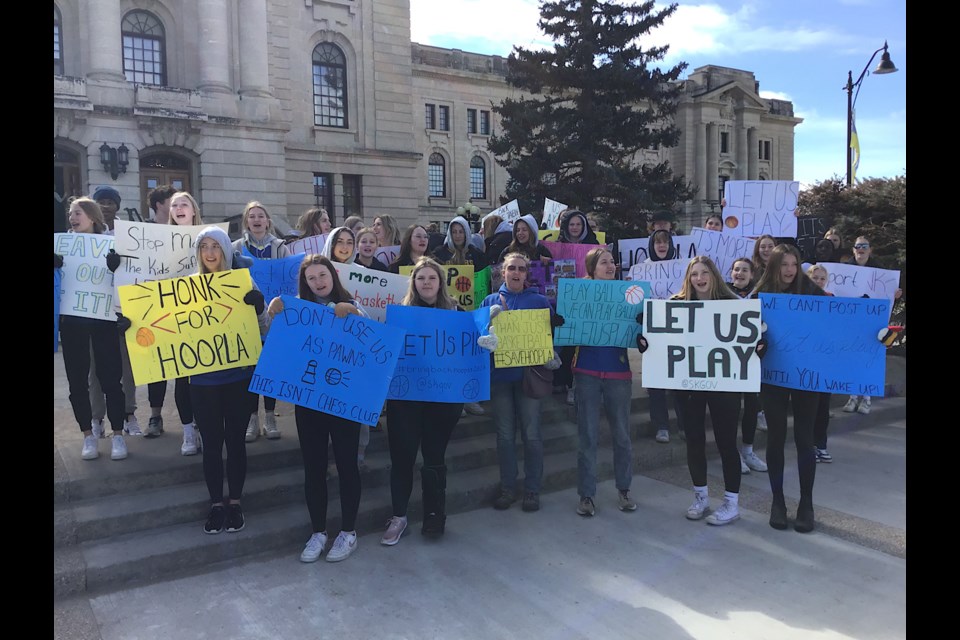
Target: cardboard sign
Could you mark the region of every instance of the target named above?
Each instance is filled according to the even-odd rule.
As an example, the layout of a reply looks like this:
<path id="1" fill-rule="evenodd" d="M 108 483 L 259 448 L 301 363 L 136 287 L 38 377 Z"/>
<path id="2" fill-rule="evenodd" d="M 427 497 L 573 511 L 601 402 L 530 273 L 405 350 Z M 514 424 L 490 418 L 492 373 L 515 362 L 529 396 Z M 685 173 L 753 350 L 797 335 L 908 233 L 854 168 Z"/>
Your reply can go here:
<path id="1" fill-rule="evenodd" d="M 106 266 L 106 255 L 114 246 L 114 237 L 101 234 L 63 233 L 54 233 L 54 252 L 63 256 L 62 279 L 60 287 L 60 314 L 115 321 L 115 312 L 120 311 L 120 306 L 115 294 L 114 275 Z"/>
<path id="2" fill-rule="evenodd" d="M 321 254 L 329 234 L 321 234 L 319 235 L 311 236 L 293 241 L 287 244 L 291 254 L 299 255 L 314 254 Z"/>
<path id="3" fill-rule="evenodd" d="M 782 387 L 840 394 L 883 396 L 885 387 L 886 347 L 878 340 L 878 333 L 888 325 L 891 304 L 885 299 L 844 298 L 825 296 L 809 296 L 761 293 L 763 319 L 767 326 L 768 350 L 762 362 L 762 382 Z"/>
<path id="4" fill-rule="evenodd" d="M 644 387 L 699 391 L 759 392 L 761 381 L 761 361 L 755 354 L 755 348 L 761 334 L 760 300 L 684 301 L 649 300 L 645 301 L 643 334 L 650 345 L 642 357 L 642 382 Z"/>
<path id="5" fill-rule="evenodd" d="M 256 311 L 242 299 L 254 287 L 248 269 L 234 269 L 226 271 L 126 285 L 118 289 L 124 315 L 131 320 L 131 326 L 124 334 L 129 353 L 134 380 L 137 386 L 159 381 L 252 365 L 256 363 L 261 351 L 261 340 Z"/>
<path id="6" fill-rule="evenodd" d="M 896 270 L 888 270 L 843 263 L 821 263 L 828 272 L 827 289 L 836 296 L 851 297 L 885 298 L 892 303 L 897 289 L 899 288 L 900 272 Z"/>
<path id="7" fill-rule="evenodd" d="M 477 303 L 474 292 L 474 278 L 473 265 L 441 265 L 441 268 L 446 270 L 445 285 L 449 294 L 463 309 L 471 311 L 475 308 Z M 399 268 L 400 274 L 409 277 L 412 273 L 414 266 L 404 266 Z"/>
<path id="8" fill-rule="evenodd" d="M 517 200 L 512 200 L 506 204 L 484 215 L 484 218 L 490 215 L 496 215 L 500 217 L 505 221 L 515 221 L 520 218 L 521 214 Z"/>
<path id="9" fill-rule="evenodd" d="M 799 195 L 799 182 L 779 180 L 750 180 L 744 181 L 730 180 L 725 182 L 724 193 L 726 204 L 722 212 L 723 220 L 723 233 L 754 238 L 766 234 L 776 237 L 786 237 L 797 238 L 797 219 L 795 214 Z"/>
<path id="10" fill-rule="evenodd" d="M 298 292 L 298 281 L 299 269 L 306 254 L 299 254 L 277 259 L 254 259 L 254 264 L 250 268 L 251 276 L 264 296 L 268 304 L 275 297 L 283 295 L 296 296 Z"/>
<path id="11" fill-rule="evenodd" d="M 674 260 L 635 264 L 631 269 L 628 275 L 624 280 L 638 282 L 646 282 L 650 284 L 652 299 L 666 299 L 679 292 L 682 286 L 689 260 L 685 259 Z"/>
<path id="12" fill-rule="evenodd" d="M 390 305 L 387 310 L 387 325 L 406 332 L 387 395 L 387 399 L 457 403 L 490 400 L 490 353 L 477 345 L 477 339 L 484 333 L 489 322 L 489 306 L 467 313 L 449 310 Z"/>
<path id="13" fill-rule="evenodd" d="M 388 304 L 399 304 L 406 294 L 409 286 L 409 276 L 373 270 L 355 264 L 333 263 L 341 283 L 355 301 L 359 303 L 371 318 L 379 322 L 384 322 L 386 315 L 386 308 Z"/>
<path id="14" fill-rule="evenodd" d="M 636 321 L 636 317 L 642 310 L 642 303 L 650 294 L 649 284 L 645 282 L 628 282 L 613 280 L 561 279 L 558 284 L 557 313 L 564 318 L 564 324 L 556 329 L 554 344 L 558 346 L 576 345 L 630 347 L 635 345 L 640 326 Z"/>
<path id="15" fill-rule="evenodd" d="M 618 241 L 619 263 L 623 273 L 628 273 L 632 266 L 643 262 L 649 258 L 648 251 L 649 237 L 645 238 L 627 239 Z M 687 236 L 672 236 L 675 250 L 676 259 L 686 258 L 688 260 L 697 254 L 696 243 L 693 235 Z"/>
<path id="16" fill-rule="evenodd" d="M 544 246 L 549 250 L 554 260 L 570 259 L 575 260 L 576 268 L 576 278 L 582 278 L 586 276 L 586 269 L 584 261 L 585 256 L 592 250 L 606 245 L 597 245 L 566 243 L 543 241 Z"/>
<path id="17" fill-rule="evenodd" d="M 212 225 L 168 225 L 128 221 L 117 219 L 115 223 L 115 251 L 124 257 L 114 275 L 114 283 L 116 287 L 150 281 L 193 275 L 197 273 L 196 238 L 206 227 L 216 226 L 227 232 L 230 224 L 225 222 Z"/>
<path id="18" fill-rule="evenodd" d="M 274 317 L 269 335 L 249 387 L 252 392 L 367 425 L 375 425 L 379 417 L 403 339 L 403 331 L 354 314 L 338 319 L 329 307 L 283 295 L 284 310 Z"/>
<path id="19" fill-rule="evenodd" d="M 400 252 L 400 245 L 389 246 L 381 247 L 375 252 L 374 257 L 381 261 L 385 265 L 389 266 L 391 263 L 395 262 Z"/>
<path id="20" fill-rule="evenodd" d="M 752 259 L 756 239 L 737 236 L 700 228 L 693 228 L 690 236 L 695 239 L 696 255 L 703 255 L 711 258 L 725 280 L 729 279 L 734 260 L 741 258 Z"/>
<path id="21" fill-rule="evenodd" d="M 553 359 L 554 355 L 550 321 L 550 309 L 531 309 L 529 310 L 503 311 L 494 318 L 492 323 L 499 342 L 497 349 L 493 352 L 495 368 L 503 368 L 541 365 Z"/>
<path id="22" fill-rule="evenodd" d="M 547 230 L 556 229 L 560 229 L 560 213 L 569 207 L 565 204 L 545 198 L 542 221 Z"/>
<path id="23" fill-rule="evenodd" d="M 538 239 L 541 241 L 545 240 L 553 242 L 559 242 L 560 238 L 560 233 L 558 229 L 542 229 L 538 231 Z M 600 244 L 605 244 L 605 232 L 596 230 L 593 231 Z M 590 246 L 596 246 L 595 244 Z"/>

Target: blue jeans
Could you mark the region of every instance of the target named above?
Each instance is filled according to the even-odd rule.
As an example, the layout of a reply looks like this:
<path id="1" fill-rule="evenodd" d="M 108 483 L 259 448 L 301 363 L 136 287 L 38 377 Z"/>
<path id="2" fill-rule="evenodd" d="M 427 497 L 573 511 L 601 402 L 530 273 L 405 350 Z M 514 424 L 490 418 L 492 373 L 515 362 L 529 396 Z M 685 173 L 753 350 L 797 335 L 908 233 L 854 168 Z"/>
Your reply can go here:
<path id="1" fill-rule="evenodd" d="M 594 497 L 596 493 L 597 474 L 596 455 L 601 397 L 612 435 L 616 486 L 618 490 L 629 490 L 633 476 L 632 447 L 629 430 L 629 421 L 632 381 L 628 379 L 605 379 L 581 373 L 575 373 L 577 415 L 579 436 L 578 465 L 578 492 L 581 497 Z"/>
<path id="2" fill-rule="evenodd" d="M 497 428 L 497 444 L 502 490 L 515 491 L 518 473 L 515 439 L 518 429 L 523 442 L 524 458 L 524 491 L 531 493 L 540 493 L 543 473 L 543 445 L 540 429 L 540 400 L 527 397 L 522 391 L 522 381 L 515 382 L 496 382 L 491 384 L 491 401 L 493 409 L 493 418 Z"/>

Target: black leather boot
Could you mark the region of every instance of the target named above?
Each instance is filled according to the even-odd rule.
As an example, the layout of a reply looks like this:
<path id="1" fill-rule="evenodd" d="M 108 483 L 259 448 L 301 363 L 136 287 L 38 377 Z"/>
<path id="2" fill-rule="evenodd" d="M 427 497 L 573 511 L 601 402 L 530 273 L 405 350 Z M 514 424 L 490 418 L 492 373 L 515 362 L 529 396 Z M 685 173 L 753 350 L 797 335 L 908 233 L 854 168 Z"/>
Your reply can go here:
<path id="1" fill-rule="evenodd" d="M 788 528 L 787 512 L 785 502 L 783 495 L 777 496 L 775 495 L 772 502 L 769 523 L 771 527 L 780 530 L 784 530 Z"/>
<path id="2" fill-rule="evenodd" d="M 424 518 L 421 531 L 424 536 L 440 536 L 444 533 L 446 516 L 445 509 L 446 466 L 441 466 L 422 467 L 421 474 Z"/>
<path id="3" fill-rule="evenodd" d="M 812 499 L 804 499 L 802 496 L 796 515 L 794 526 L 795 531 L 803 533 L 808 533 L 813 531 L 814 527 L 814 512 L 812 504 Z"/>

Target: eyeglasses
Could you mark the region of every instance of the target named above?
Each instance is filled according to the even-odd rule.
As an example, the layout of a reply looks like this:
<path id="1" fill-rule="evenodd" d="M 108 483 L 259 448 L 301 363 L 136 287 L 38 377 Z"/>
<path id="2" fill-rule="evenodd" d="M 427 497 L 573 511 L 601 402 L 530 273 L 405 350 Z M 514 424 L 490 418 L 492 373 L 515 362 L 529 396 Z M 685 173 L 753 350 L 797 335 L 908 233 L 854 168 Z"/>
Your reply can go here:
<path id="1" fill-rule="evenodd" d="M 870 248 L 870 244 L 868 243 L 858 243 L 854 244 L 854 249 L 868 249 Z"/>

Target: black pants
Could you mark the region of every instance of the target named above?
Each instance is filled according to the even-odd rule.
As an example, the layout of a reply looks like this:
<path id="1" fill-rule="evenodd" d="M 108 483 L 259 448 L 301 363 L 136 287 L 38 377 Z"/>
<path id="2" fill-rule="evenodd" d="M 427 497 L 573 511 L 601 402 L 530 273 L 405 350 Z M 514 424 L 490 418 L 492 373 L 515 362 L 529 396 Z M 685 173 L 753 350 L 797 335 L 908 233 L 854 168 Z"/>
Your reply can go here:
<path id="1" fill-rule="evenodd" d="M 295 406 L 295 417 L 304 468 L 304 492 L 313 532 L 318 533 L 326 531 L 328 496 L 326 476 L 328 461 L 328 442 L 332 444 L 338 476 L 342 520 L 341 527 L 342 531 L 354 531 L 361 493 L 361 482 L 357 459 L 360 429 L 358 423 L 300 406 Z"/>
<path id="2" fill-rule="evenodd" d="M 553 382 L 553 386 L 564 386 L 569 389 L 573 386 L 574 378 L 572 370 L 572 363 L 577 347 L 567 346 L 558 349 L 561 360 L 561 366 L 554 371 Z"/>
<path id="3" fill-rule="evenodd" d="M 792 402 L 792 407 L 794 418 L 794 437 L 796 445 L 801 498 L 800 503 L 812 506 L 812 492 L 815 478 L 816 458 L 814 445 L 813 428 L 819 397 L 818 392 L 790 389 L 762 383 L 760 395 L 768 426 L 768 442 L 766 456 L 770 486 L 775 499 L 783 500 L 784 452 L 786 437 L 788 403 Z"/>
<path id="4" fill-rule="evenodd" d="M 245 441 L 245 432 L 249 416 L 247 399 L 250 377 L 238 381 L 219 385 L 190 384 L 190 389 L 192 404 L 195 410 L 195 420 L 203 440 L 203 472 L 212 503 L 223 502 L 223 484 L 224 466 L 221 454 L 225 443 L 227 453 L 226 470 L 230 500 L 239 500 L 242 494 L 247 468 Z"/>
<path id="5" fill-rule="evenodd" d="M 760 409 L 760 402 L 759 393 L 743 393 L 743 411 L 741 421 L 742 442 L 746 445 L 753 445 L 755 438 L 758 416 Z"/>
<path id="6" fill-rule="evenodd" d="M 685 428 L 688 466 L 694 486 L 707 486 L 707 464 L 705 446 L 705 425 L 706 409 L 709 405 L 712 426 L 715 438 L 721 457 L 725 490 L 732 493 L 740 493 L 741 473 L 740 459 L 736 441 L 741 394 L 733 392 L 698 392 L 678 393 Z"/>
<path id="7" fill-rule="evenodd" d="M 259 403 L 260 395 L 255 393 L 248 393 L 249 397 L 248 399 L 250 407 L 249 414 L 259 413 Z M 277 399 L 272 397 L 263 396 L 265 412 L 272 412 L 275 410 Z"/>
<path id="8" fill-rule="evenodd" d="M 829 414 L 831 394 L 823 392 L 817 394 L 819 398 L 815 415 L 814 424 L 814 438 L 815 446 L 820 449 L 827 449 L 827 432 L 829 420 Z"/>
<path id="9" fill-rule="evenodd" d="M 115 322 L 61 316 L 60 325 L 61 350 L 69 387 L 69 400 L 81 431 L 91 430 L 92 411 L 90 402 L 88 377 L 91 366 L 91 346 L 97 362 L 96 374 L 106 398 L 107 417 L 114 432 L 122 431 L 125 414 L 125 398 L 121 384 L 122 368 L 118 330 Z"/>
<path id="10" fill-rule="evenodd" d="M 391 491 L 394 516 L 405 517 L 413 485 L 414 471 L 418 450 L 422 451 L 424 468 L 444 466 L 445 451 L 453 430 L 462 412 L 463 403 L 441 403 L 418 401 L 400 401 L 390 400 L 387 404 L 387 429 L 391 460 Z"/>
<path id="11" fill-rule="evenodd" d="M 175 402 L 180 418 L 182 424 L 189 424 L 193 422 L 193 414 L 188 376 L 175 379 Z M 164 380 L 148 384 L 148 393 L 149 403 L 151 408 L 162 408 L 164 404 L 168 381 Z"/>

